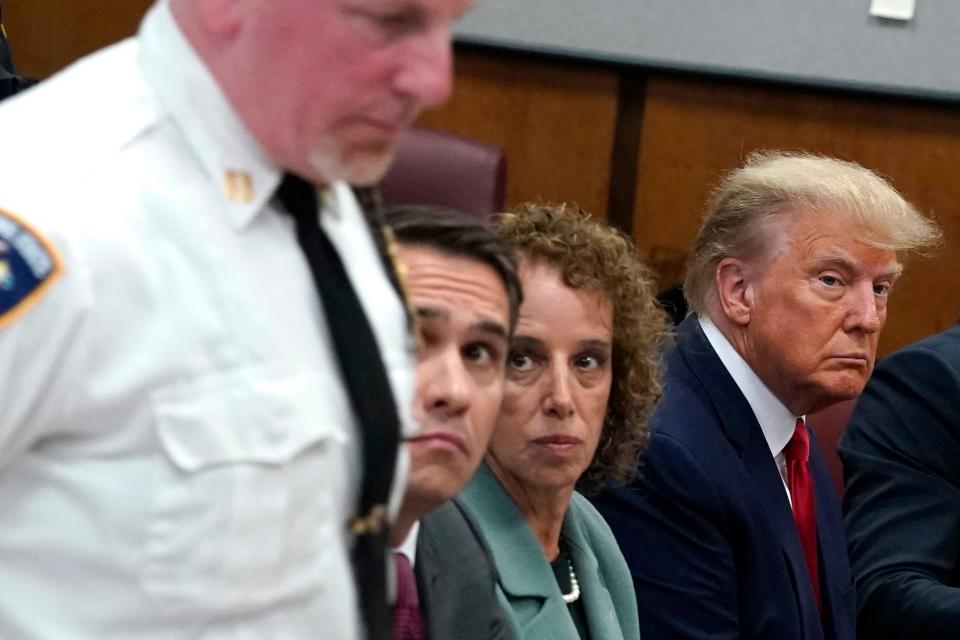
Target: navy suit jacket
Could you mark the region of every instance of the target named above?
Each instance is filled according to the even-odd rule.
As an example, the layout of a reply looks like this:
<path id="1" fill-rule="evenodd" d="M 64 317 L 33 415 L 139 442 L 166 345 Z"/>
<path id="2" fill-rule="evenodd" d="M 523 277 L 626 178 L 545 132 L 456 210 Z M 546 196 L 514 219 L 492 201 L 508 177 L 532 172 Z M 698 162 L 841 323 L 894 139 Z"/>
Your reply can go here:
<path id="1" fill-rule="evenodd" d="M 681 640 L 685 639 L 854 640 L 854 594 L 845 548 L 838 500 L 821 453 L 811 434 L 811 470 L 814 482 L 823 613 L 822 625 L 791 510 L 777 467 L 753 411 L 706 338 L 696 318 L 691 316 L 680 325 L 678 345 L 666 355 L 664 396 L 653 420 L 653 434 L 633 484 L 604 493 L 594 502 L 609 523 L 628 562 L 635 585 L 642 638 Z"/>
<path id="2" fill-rule="evenodd" d="M 851 562 L 856 579 L 859 602 L 859 635 L 865 640 L 952 640 L 960 637 L 960 325 L 895 352 L 880 362 L 857 404 L 839 447 L 846 477 L 845 510 Z"/>

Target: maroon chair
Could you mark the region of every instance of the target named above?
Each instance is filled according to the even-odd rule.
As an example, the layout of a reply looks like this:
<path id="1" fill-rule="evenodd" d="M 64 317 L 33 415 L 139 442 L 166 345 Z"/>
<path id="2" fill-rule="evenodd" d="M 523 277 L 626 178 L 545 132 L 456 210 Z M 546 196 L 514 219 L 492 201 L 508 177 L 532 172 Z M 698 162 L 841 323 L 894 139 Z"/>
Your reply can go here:
<path id="1" fill-rule="evenodd" d="M 816 436 L 822 449 L 829 470 L 839 496 L 842 498 L 844 491 L 844 484 L 842 464 L 836 449 L 838 441 L 849 420 L 855 404 L 855 399 L 842 401 L 832 405 L 816 413 L 807 415 L 807 423 Z"/>
<path id="2" fill-rule="evenodd" d="M 484 217 L 503 210 L 506 184 L 506 158 L 502 149 L 445 132 L 423 128 L 413 128 L 402 140 L 394 164 L 379 186 L 386 205 L 407 204 L 424 204 L 450 207 L 471 215 Z"/>

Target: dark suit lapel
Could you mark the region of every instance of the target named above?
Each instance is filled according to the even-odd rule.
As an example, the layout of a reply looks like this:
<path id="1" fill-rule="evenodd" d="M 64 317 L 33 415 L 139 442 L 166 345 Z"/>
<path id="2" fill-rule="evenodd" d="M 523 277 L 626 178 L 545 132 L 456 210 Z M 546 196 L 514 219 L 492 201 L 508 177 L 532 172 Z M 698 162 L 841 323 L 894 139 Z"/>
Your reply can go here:
<path id="1" fill-rule="evenodd" d="M 489 640 L 507 637 L 505 617 L 493 591 L 496 580 L 492 561 L 477 529 L 455 502 L 449 501 L 422 519 L 417 545 L 417 555 L 415 565 L 421 607 L 429 640 L 443 640 L 454 637 L 458 640 Z"/>
<path id="2" fill-rule="evenodd" d="M 767 444 L 761 433 L 744 452 L 743 462 L 753 481 L 753 487 L 760 504 L 757 512 L 762 514 L 775 533 L 784 555 L 784 560 L 788 567 L 801 618 L 804 622 L 804 638 L 820 639 L 819 615 L 808 570 L 791 508 L 779 470 Z"/>
<path id="3" fill-rule="evenodd" d="M 437 619 L 439 607 L 435 606 L 431 607 L 430 603 L 436 605 L 443 600 L 443 590 L 438 587 L 438 581 L 441 575 L 443 556 L 439 553 L 432 526 L 422 526 L 417 541 L 415 571 L 420 605 L 429 638 L 436 637 L 435 630 L 442 627 L 442 621 Z"/>
<path id="4" fill-rule="evenodd" d="M 678 365 L 684 366 L 699 382 L 698 386 L 704 389 L 716 411 L 725 434 L 739 454 L 759 434 L 762 440 L 762 433 L 750 406 L 707 339 L 696 317 L 691 315 L 678 328 L 679 339 L 677 350 L 673 353 L 674 358 L 668 357 L 667 364 L 668 368 L 674 368 Z M 682 359 L 682 363 L 670 361 L 678 357 Z"/>
<path id="5" fill-rule="evenodd" d="M 853 640 L 855 635 L 852 605 L 846 601 L 848 597 L 852 598 L 852 583 L 838 498 L 819 445 L 811 431 L 811 446 L 810 467 L 814 482 L 815 505 L 817 520 L 821 593 L 824 610 L 824 631 L 828 640 L 840 639 Z"/>
<path id="6" fill-rule="evenodd" d="M 760 502 L 754 513 L 761 514 L 780 544 L 789 570 L 804 627 L 804 637 L 812 640 L 820 638 L 819 616 L 799 537 L 780 473 L 753 410 L 705 336 L 696 317 L 691 315 L 679 327 L 678 352 L 708 394 L 727 437 L 737 451 L 750 478 L 755 497 Z"/>

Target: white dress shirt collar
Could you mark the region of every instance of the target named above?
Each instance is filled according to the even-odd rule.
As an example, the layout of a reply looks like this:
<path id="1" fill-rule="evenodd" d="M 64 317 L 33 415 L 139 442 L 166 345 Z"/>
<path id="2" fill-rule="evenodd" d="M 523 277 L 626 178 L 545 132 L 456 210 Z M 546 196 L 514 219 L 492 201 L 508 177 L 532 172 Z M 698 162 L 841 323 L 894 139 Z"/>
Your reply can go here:
<path id="1" fill-rule="evenodd" d="M 411 566 L 415 566 L 416 555 L 416 551 L 419 529 L 419 520 L 414 522 L 407 536 L 401 544 L 392 551 L 405 555 L 410 562 Z"/>
<path id="2" fill-rule="evenodd" d="M 779 456 L 792 437 L 795 427 L 797 418 L 767 387 L 706 314 L 697 317 L 707 339 L 749 404 L 760 426 L 772 456 Z"/>
<path id="3" fill-rule="evenodd" d="M 419 531 L 419 520 L 416 520 L 413 524 L 407 536 L 401 544 L 397 547 L 392 549 L 392 553 L 399 553 L 405 556 L 409 560 L 411 567 L 415 567 L 416 557 L 416 550 Z M 397 594 L 397 578 L 392 561 L 389 565 L 388 593 L 387 595 L 388 603 L 392 605 L 396 602 Z"/>
<path id="4" fill-rule="evenodd" d="M 174 19 L 167 0 L 161 0 L 148 13 L 141 26 L 138 39 L 140 43 L 139 61 L 144 75 L 186 140 L 219 193 L 223 194 L 231 222 L 237 230 L 246 227 L 272 196 L 280 182 L 282 171 L 269 157 L 239 118 L 207 68 L 187 40 Z"/>

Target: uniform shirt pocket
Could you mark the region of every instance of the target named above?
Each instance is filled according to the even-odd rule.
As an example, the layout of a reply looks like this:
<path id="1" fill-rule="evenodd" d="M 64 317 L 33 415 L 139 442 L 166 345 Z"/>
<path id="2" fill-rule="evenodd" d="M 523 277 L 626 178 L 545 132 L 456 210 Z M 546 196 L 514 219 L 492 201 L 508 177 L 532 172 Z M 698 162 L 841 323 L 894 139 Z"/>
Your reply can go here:
<path id="1" fill-rule="evenodd" d="M 144 589 L 173 612 L 192 612 L 215 616 L 242 613 L 317 591 L 330 555 L 342 544 L 338 528 L 343 525 L 335 507 L 342 498 L 334 493 L 347 467 L 343 446 L 348 438 L 342 420 L 346 409 L 319 392 L 328 383 L 321 374 L 270 375 L 253 371 L 242 371 L 174 385 L 153 393 L 151 406 L 156 436 L 165 461 L 156 480 L 147 539 Z"/>

